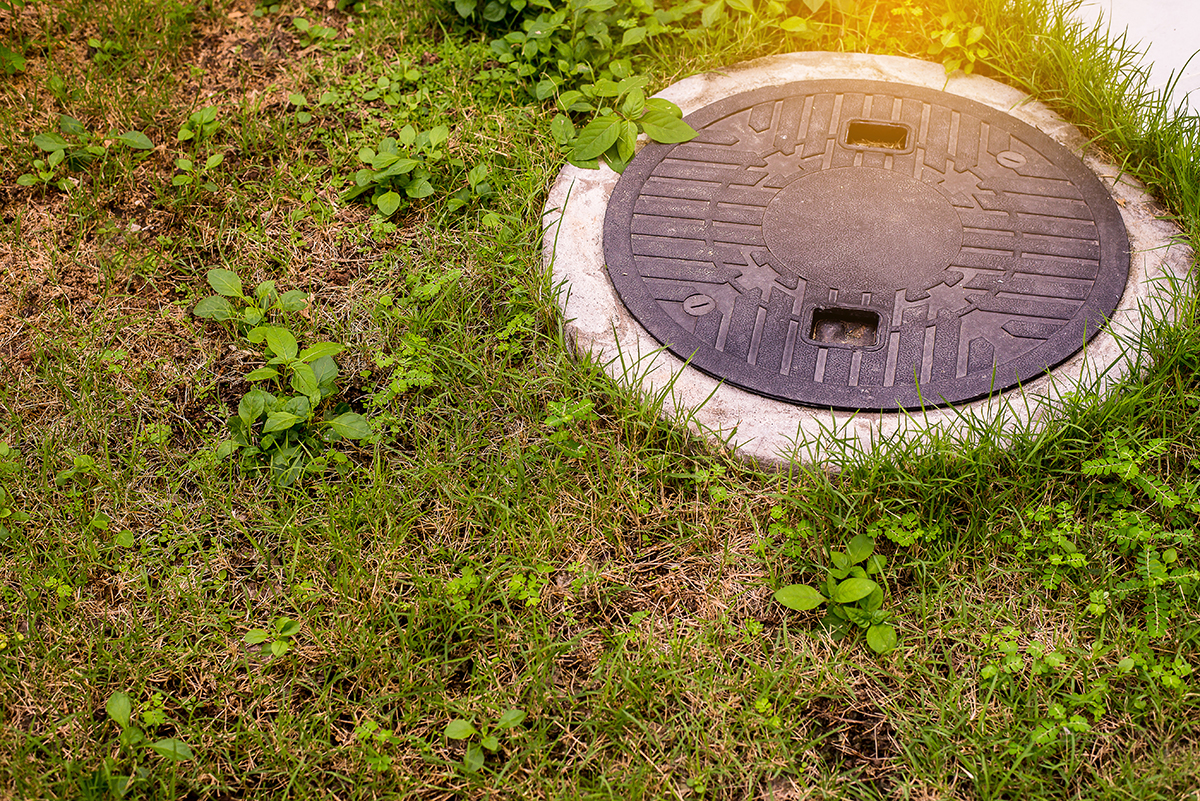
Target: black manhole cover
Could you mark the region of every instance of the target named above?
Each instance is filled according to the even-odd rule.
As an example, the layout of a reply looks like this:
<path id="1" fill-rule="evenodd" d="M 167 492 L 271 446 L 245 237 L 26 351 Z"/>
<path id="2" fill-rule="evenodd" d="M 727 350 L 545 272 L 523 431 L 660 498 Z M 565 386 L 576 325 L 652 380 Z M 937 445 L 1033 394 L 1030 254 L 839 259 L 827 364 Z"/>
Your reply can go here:
<path id="1" fill-rule="evenodd" d="M 890 410 L 961 402 L 1014 386 L 1064 362 L 1104 325 L 1123 293 L 1128 270 L 1128 242 L 1119 211 L 1100 181 L 1071 152 L 1023 122 L 971 100 L 925 88 L 872 81 L 838 80 L 792 83 L 733 96 L 692 113 L 687 119 L 701 134 L 688 144 L 646 146 L 623 173 L 609 202 L 604 226 L 604 251 L 610 277 L 626 307 L 653 336 L 695 367 L 755 393 L 802 404 L 851 409 Z"/>

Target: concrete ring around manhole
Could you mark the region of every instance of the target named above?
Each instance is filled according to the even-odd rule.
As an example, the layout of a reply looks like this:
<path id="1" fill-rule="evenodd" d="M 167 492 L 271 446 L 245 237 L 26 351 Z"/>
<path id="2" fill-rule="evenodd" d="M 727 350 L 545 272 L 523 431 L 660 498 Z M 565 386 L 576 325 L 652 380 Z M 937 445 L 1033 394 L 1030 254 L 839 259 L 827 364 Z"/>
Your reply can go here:
<path id="1" fill-rule="evenodd" d="M 1005 435 L 1042 422 L 1068 395 L 1106 392 L 1136 368 L 1147 321 L 1173 317 L 1180 284 L 1187 279 L 1192 253 L 1143 188 L 1092 151 L 1078 131 L 1022 92 L 980 76 L 945 76 L 942 66 L 898 57 L 796 52 L 683 79 L 657 95 L 677 104 L 701 135 L 685 146 L 644 146 L 623 174 L 565 166 L 551 190 L 545 207 L 543 253 L 557 290 L 568 346 L 597 360 L 612 378 L 659 402 L 666 413 L 763 465 L 814 464 L 834 468 L 890 443 L 937 437 L 966 443 L 983 430 Z"/>

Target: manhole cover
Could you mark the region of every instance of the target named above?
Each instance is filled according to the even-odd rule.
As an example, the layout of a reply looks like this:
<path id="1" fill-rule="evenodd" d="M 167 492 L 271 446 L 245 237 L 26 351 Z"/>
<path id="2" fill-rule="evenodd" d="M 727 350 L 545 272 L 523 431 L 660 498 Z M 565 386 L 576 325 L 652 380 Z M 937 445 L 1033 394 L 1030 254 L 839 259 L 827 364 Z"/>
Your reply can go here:
<path id="1" fill-rule="evenodd" d="M 726 98 L 687 116 L 700 135 L 688 144 L 646 146 L 624 172 L 607 206 L 603 241 L 609 276 L 626 307 L 655 338 L 700 370 L 761 395 L 807 405 L 848 409 L 890 410 L 957 403 L 1015 386 L 1065 361 L 1102 327 L 1122 296 L 1128 271 L 1128 239 L 1117 207 L 1098 179 L 1071 152 L 1020 120 L 965 98 L 921 87 L 862 80 L 819 80 L 770 87 Z"/>

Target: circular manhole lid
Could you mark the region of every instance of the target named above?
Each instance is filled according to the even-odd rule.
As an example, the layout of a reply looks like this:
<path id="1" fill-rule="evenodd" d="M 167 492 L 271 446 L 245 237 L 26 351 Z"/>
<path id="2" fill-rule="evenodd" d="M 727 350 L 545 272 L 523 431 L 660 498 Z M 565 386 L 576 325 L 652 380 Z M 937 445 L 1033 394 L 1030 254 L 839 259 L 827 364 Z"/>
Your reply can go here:
<path id="1" fill-rule="evenodd" d="M 1099 180 L 1068 150 L 1018 119 L 968 99 L 922 87 L 863 80 L 814 80 L 769 87 L 728 97 L 686 117 L 700 135 L 687 144 L 645 146 L 618 181 L 605 214 L 603 248 L 610 278 L 625 306 L 656 339 L 698 369 L 760 395 L 808 405 L 848 409 L 892 410 L 963 402 L 1018 385 L 1065 361 L 1103 326 L 1124 292 L 1129 262 L 1128 241 L 1118 208 Z"/>

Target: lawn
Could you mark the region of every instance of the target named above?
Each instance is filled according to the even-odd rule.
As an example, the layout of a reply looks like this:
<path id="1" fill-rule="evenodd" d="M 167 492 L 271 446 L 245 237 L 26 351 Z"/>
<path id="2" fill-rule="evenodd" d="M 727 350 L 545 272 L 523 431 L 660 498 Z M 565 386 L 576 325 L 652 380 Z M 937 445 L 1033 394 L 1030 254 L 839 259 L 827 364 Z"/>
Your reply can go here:
<path id="1" fill-rule="evenodd" d="M 541 248 L 542 202 L 564 159 L 591 157 L 585 128 L 622 80 L 620 114 L 654 134 L 655 124 L 630 97 L 693 74 L 761 56 L 807 49 L 899 54 L 969 69 L 1023 88 L 1079 126 L 1108 157 L 1144 183 L 1188 237 L 1200 233 L 1200 144 L 1195 123 L 1148 86 L 1136 49 L 1037 0 L 531 0 L 262 0 L 0 1 L 0 585 L 0 798 L 1181 799 L 1200 787 L 1199 659 L 1200 337 L 1192 292 L 1178 288 L 1179 322 L 1145 332 L 1146 369 L 1107 398 L 1076 397 L 1053 419 L 1006 442 L 913 442 L 842 467 L 766 470 L 656 414 L 656 405 L 569 351 Z M 841 615 L 791 609 L 813 598 L 796 584 L 821 588 Z M 835 592 L 848 575 L 870 596 Z"/>

